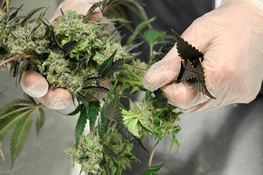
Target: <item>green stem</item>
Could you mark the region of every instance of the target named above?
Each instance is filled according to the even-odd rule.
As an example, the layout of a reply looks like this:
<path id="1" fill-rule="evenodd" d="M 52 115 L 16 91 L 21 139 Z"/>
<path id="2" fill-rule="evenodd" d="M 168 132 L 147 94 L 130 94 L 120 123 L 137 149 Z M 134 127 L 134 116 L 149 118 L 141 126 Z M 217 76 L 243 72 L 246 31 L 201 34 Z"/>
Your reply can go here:
<path id="1" fill-rule="evenodd" d="M 152 162 L 153 157 L 157 147 L 159 143 L 159 140 L 158 140 L 155 145 L 151 153 L 150 154 L 149 163 L 148 164 L 148 168 L 151 168 Z"/>
<path id="2" fill-rule="evenodd" d="M 142 82 L 141 76 L 140 78 L 135 72 L 129 71 L 130 74 L 140 82 Z"/>
<path id="3" fill-rule="evenodd" d="M 9 0 L 6 0 L 6 10 L 8 17 L 9 15 Z"/>
<path id="4" fill-rule="evenodd" d="M 136 85 L 141 87 L 142 89 L 143 87 L 143 86 L 142 82 L 134 81 L 135 80 L 130 80 L 123 78 L 119 78 L 119 81 L 125 83 L 127 83 L 133 86 Z"/>
<path id="5" fill-rule="evenodd" d="M 153 51 L 153 45 L 150 45 L 149 57 L 152 57 Z"/>

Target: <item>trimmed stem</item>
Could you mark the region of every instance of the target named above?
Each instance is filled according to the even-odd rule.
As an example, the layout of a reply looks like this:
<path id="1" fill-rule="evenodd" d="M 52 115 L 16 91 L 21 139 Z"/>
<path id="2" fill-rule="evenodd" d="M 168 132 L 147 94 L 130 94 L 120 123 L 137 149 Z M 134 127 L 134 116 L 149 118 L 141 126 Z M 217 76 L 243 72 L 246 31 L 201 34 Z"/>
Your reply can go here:
<path id="1" fill-rule="evenodd" d="M 32 58 L 38 58 L 38 56 L 36 55 L 19 55 L 15 56 L 3 61 L 3 62 L 0 63 L 0 67 L 7 63 L 16 59 L 25 58 L 25 57 Z"/>
<path id="2" fill-rule="evenodd" d="M 158 140 L 155 145 L 151 153 L 150 152 L 149 164 L 148 162 L 148 167 L 149 169 L 152 165 L 150 164 L 152 164 L 152 160 L 155 152 L 159 143 L 159 140 Z"/>

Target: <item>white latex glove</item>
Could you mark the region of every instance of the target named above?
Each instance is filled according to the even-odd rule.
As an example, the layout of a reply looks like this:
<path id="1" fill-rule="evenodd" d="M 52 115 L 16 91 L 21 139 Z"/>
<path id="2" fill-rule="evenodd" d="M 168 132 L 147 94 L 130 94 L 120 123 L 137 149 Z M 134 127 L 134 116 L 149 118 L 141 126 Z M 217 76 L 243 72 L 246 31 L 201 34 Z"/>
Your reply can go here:
<path id="1" fill-rule="evenodd" d="M 204 53 L 204 60 L 202 63 L 206 77 L 206 84 L 209 92 L 218 99 L 216 100 L 211 99 L 205 95 L 194 90 L 187 84 L 183 83 L 171 83 L 178 75 L 181 66 L 176 47 L 172 48 L 168 54 L 160 61 L 155 64 L 149 69 L 144 78 L 144 86 L 151 91 L 161 88 L 169 100 L 170 103 L 178 107 L 184 112 L 203 111 L 234 103 L 249 103 L 255 98 L 259 91 L 263 77 L 263 9 L 258 8 L 252 0 L 233 0 L 206 14 L 193 22 L 189 28 L 183 33 L 182 37 L 187 41 Z"/>
<path id="2" fill-rule="evenodd" d="M 48 83 L 44 77 L 37 73 L 36 72 L 28 71 L 23 74 L 21 81 L 21 85 L 23 90 L 29 95 L 33 97 L 39 98 L 39 101 L 48 108 L 53 109 L 63 109 L 67 107 L 71 104 L 72 100 L 71 94 L 66 90 L 61 88 L 53 89 L 49 89 Z M 61 9 L 65 12 L 68 10 L 74 10 L 81 14 L 85 15 L 90 8 L 93 4 L 100 1 L 101 0 L 65 0 L 65 1 L 61 3 L 51 20 L 51 21 L 58 17 L 61 13 L 60 9 Z M 102 19 L 103 17 L 101 12 L 99 8 L 98 8 L 93 11 L 97 12 L 90 17 L 91 20 L 93 20 L 97 21 Z"/>

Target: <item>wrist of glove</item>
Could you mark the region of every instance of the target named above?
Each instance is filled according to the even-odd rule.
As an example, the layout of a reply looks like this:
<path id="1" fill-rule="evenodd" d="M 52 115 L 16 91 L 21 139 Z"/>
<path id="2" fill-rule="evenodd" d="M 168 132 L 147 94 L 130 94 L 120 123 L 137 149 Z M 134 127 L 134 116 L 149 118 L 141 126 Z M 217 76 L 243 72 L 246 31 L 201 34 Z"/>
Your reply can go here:
<path id="1" fill-rule="evenodd" d="M 211 99 L 203 94 L 193 90 L 187 83 L 171 83 L 178 75 L 180 71 L 180 57 L 178 56 L 176 47 L 172 48 L 170 52 L 159 62 L 155 64 L 149 69 L 144 78 L 144 86 L 150 90 L 154 90 L 161 88 L 171 104 L 178 106 L 184 112 L 191 112 L 209 110 L 233 103 L 248 103 L 254 99 L 259 92 L 263 76 L 263 12 L 250 1 L 233 0 L 208 13 L 194 21 L 188 29 L 183 33 L 182 37 L 194 46 L 199 50 L 204 53 L 204 60 L 202 63 L 206 77 L 206 85 L 210 93 L 217 98 L 217 100 Z"/>

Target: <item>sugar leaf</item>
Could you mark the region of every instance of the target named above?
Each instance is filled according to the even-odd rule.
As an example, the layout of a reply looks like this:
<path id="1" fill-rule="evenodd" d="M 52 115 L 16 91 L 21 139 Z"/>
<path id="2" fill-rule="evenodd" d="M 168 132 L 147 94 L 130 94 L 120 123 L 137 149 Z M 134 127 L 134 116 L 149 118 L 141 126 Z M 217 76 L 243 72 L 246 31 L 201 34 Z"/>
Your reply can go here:
<path id="1" fill-rule="evenodd" d="M 138 128 L 139 122 L 139 118 L 140 116 L 130 112 L 123 109 L 122 112 L 123 116 L 123 120 L 124 124 L 131 133 L 137 137 L 140 137 L 139 132 L 139 126 Z"/>
<path id="2" fill-rule="evenodd" d="M 104 71 L 101 72 L 101 76 L 103 77 L 106 77 L 111 75 L 115 72 L 118 72 L 126 69 L 123 68 L 124 63 L 124 59 L 120 59 L 115 61 L 114 61 L 111 66 L 109 66 L 102 70 Z"/>
<path id="3" fill-rule="evenodd" d="M 180 144 L 176 136 L 177 136 L 177 135 L 181 130 L 182 128 L 178 125 L 176 126 L 174 126 L 174 130 L 172 132 L 172 139 L 171 143 L 168 153 L 169 155 L 174 145 L 175 143 L 177 147 L 177 152 L 179 150 L 180 146 Z"/>
<path id="4" fill-rule="evenodd" d="M 111 67 L 114 60 L 114 58 L 117 52 L 117 50 L 115 50 L 111 56 L 102 63 L 103 64 L 99 66 L 98 71 L 100 74 L 101 75 L 105 68 L 110 67 Z"/>
<path id="5" fill-rule="evenodd" d="M 85 16 L 84 16 L 83 20 L 85 23 L 87 19 L 88 20 L 90 16 L 94 14 L 94 10 L 99 7 L 101 6 L 102 2 L 96 2 L 98 3 L 94 3 L 90 8 Z"/>
<path id="6" fill-rule="evenodd" d="M 9 21 L 16 17 L 19 11 L 23 6 L 23 3 L 18 9 L 9 16 L 8 21 Z"/>
<path id="7" fill-rule="evenodd" d="M 74 48 L 78 43 L 76 42 L 78 41 L 71 41 L 67 43 L 62 46 L 62 50 L 64 51 L 65 56 L 67 56 Z"/>
<path id="8" fill-rule="evenodd" d="M 21 23 L 22 27 L 23 26 L 30 20 L 33 15 L 44 8 L 48 8 L 46 7 L 40 7 L 35 9 L 34 9 L 30 12 L 28 14 L 23 20 Z"/>

